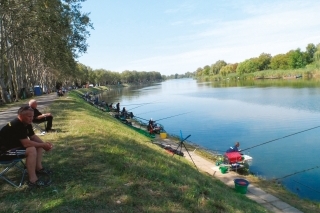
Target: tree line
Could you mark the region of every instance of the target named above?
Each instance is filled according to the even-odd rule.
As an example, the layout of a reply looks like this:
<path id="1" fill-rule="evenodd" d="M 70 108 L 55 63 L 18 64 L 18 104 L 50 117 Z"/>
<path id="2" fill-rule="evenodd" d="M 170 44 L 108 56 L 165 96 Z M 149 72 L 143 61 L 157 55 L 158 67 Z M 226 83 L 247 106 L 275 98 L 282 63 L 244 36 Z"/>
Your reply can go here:
<path id="1" fill-rule="evenodd" d="M 154 81 L 158 81 L 164 78 L 159 72 L 152 71 L 152 72 L 125 71 L 121 73 L 100 69 L 94 70 L 84 65 L 76 62 L 78 57 L 87 52 L 87 39 L 90 35 L 89 30 L 94 28 L 89 17 L 90 13 L 85 13 L 81 11 L 82 8 L 81 3 L 86 0 L 0 0 L 0 101 L 6 103 L 22 98 L 26 93 L 26 96 L 30 96 L 35 86 L 39 86 L 47 91 L 54 91 L 62 87 L 77 86 L 81 86 L 89 83 L 103 85 L 123 83 L 140 83 Z"/>
<path id="2" fill-rule="evenodd" d="M 320 68 L 320 44 L 316 45 L 311 43 L 307 45 L 305 52 L 300 50 L 302 49 L 291 50 L 284 54 L 278 54 L 272 57 L 271 54 L 263 53 L 258 57 L 251 58 L 239 63 L 227 63 L 223 60 L 219 60 L 214 63 L 211 66 L 207 65 L 202 68 L 198 68 L 194 73 L 195 77 L 210 76 L 219 75 L 224 76 L 233 73 L 240 75 L 247 73 L 251 73 L 259 71 L 268 70 L 290 70 L 304 68 L 309 65 L 310 65 L 318 69 Z"/>
<path id="3" fill-rule="evenodd" d="M 132 71 L 126 70 L 120 73 L 119 72 L 102 69 L 96 69 L 94 70 L 88 66 L 79 63 L 76 72 L 77 79 L 76 80 L 76 86 L 86 85 L 84 84 L 90 83 L 101 86 L 108 85 L 113 85 L 125 83 L 128 84 L 140 84 L 152 82 L 158 82 L 163 80 L 167 77 L 161 75 L 161 73 L 156 71 Z"/>
<path id="4" fill-rule="evenodd" d="M 92 27 L 88 14 L 80 12 L 82 0 L 0 0 L 0 95 L 2 100 L 7 103 L 11 101 L 13 97 L 19 98 L 22 91 L 37 85 L 48 88 L 54 88 L 60 82 L 74 76 L 74 71 L 77 66 L 75 59 L 81 54 L 86 52 L 87 48 L 86 40 L 89 35 L 88 28 Z"/>

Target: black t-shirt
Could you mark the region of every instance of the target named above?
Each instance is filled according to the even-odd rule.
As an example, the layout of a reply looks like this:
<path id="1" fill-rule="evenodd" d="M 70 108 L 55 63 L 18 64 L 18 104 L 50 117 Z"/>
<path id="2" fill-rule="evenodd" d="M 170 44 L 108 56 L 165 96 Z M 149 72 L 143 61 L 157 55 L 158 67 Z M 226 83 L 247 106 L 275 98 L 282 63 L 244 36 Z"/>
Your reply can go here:
<path id="1" fill-rule="evenodd" d="M 18 118 L 16 118 L 10 122 L 6 125 L 0 130 L 0 146 L 1 150 L 8 150 L 14 148 L 20 147 L 24 146 L 22 145 L 20 140 L 23 139 L 27 139 L 27 138 L 32 136 L 35 134 L 34 132 L 31 124 L 26 125 L 21 122 Z"/>
<path id="2" fill-rule="evenodd" d="M 33 121 L 37 121 L 38 119 L 36 118 L 40 115 L 42 115 L 42 113 L 37 109 L 32 109 L 34 110 L 34 114 Z"/>

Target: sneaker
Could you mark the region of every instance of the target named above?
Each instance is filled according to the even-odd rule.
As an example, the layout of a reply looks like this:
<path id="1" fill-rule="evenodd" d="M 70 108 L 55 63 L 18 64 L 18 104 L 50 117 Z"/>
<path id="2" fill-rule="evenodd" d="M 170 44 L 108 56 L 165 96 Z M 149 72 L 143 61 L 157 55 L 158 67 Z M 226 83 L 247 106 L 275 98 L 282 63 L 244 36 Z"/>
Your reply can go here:
<path id="1" fill-rule="evenodd" d="M 39 135 L 43 136 L 44 135 L 47 133 L 44 131 L 42 131 Z"/>
<path id="2" fill-rule="evenodd" d="M 27 184 L 29 188 L 33 188 L 44 187 L 49 186 L 49 184 L 43 181 L 38 179 L 37 181 L 33 183 L 29 181 L 28 180 Z"/>
<path id="3" fill-rule="evenodd" d="M 53 174 L 53 171 L 45 168 L 43 168 L 41 169 L 37 171 L 36 170 L 36 174 L 42 174 L 49 175 Z"/>

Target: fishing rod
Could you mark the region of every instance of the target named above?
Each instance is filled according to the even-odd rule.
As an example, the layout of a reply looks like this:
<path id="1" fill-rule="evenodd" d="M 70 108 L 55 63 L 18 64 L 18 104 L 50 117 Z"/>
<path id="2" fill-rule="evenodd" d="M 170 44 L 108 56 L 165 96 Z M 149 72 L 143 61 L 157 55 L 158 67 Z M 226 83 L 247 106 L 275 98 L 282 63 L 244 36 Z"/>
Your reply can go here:
<path id="1" fill-rule="evenodd" d="M 286 175 L 282 177 L 274 179 L 275 180 L 283 179 L 297 174 L 309 171 L 315 169 L 320 168 L 320 166 L 317 166 L 307 169 L 292 173 L 293 174 Z"/>
<path id="2" fill-rule="evenodd" d="M 309 131 L 320 127 L 320 126 L 318 126 L 304 130 L 291 134 L 275 139 L 259 144 L 248 148 L 241 150 L 243 151 L 257 147 L 262 145 L 276 141 L 282 139 L 298 134 L 302 133 L 303 132 Z"/>
<path id="3" fill-rule="evenodd" d="M 130 109 L 128 109 L 128 111 L 134 109 L 141 107 L 147 104 L 144 104 Z"/>
<path id="4" fill-rule="evenodd" d="M 174 117 L 185 114 L 189 113 L 192 111 L 188 112 L 187 112 L 175 115 L 163 118 L 155 120 L 158 121 L 170 118 Z"/>
<path id="5" fill-rule="evenodd" d="M 162 120 L 174 117 L 185 114 L 189 113 L 191 112 L 185 112 L 187 113 L 183 113 L 175 115 L 160 119 L 154 120 L 157 121 Z M 148 121 L 150 120 L 148 120 L 137 116 L 133 116 L 143 120 Z"/>
<path id="6" fill-rule="evenodd" d="M 138 118 L 142 120 L 149 121 L 149 120 L 139 117 L 134 115 L 134 117 Z"/>
<path id="7" fill-rule="evenodd" d="M 129 109 L 130 110 L 140 107 L 146 105 L 156 103 L 158 102 L 149 102 L 149 103 L 135 104 L 130 104 L 133 105 L 139 105 L 139 106 Z M 126 104 L 126 106 L 127 106 L 127 105 Z M 129 106 L 130 106 L 130 105 L 129 104 Z"/>
<path id="8" fill-rule="evenodd" d="M 158 109 L 160 110 L 148 111 L 150 112 L 139 113 L 138 115 L 146 114 L 149 113 L 159 111 L 166 110 L 164 109 Z"/>
<path id="9" fill-rule="evenodd" d="M 148 102 L 150 103 L 146 103 L 134 104 L 128 104 L 130 105 L 122 104 L 126 106 L 137 105 L 141 105 L 155 103 L 153 102 Z"/>

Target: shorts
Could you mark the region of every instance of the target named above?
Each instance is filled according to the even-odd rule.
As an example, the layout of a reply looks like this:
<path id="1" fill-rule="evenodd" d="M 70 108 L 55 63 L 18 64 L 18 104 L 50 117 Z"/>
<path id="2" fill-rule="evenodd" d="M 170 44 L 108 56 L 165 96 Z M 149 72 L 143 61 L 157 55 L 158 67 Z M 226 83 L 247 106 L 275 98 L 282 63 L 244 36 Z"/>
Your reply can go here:
<path id="1" fill-rule="evenodd" d="M 26 148 L 22 147 L 18 147 L 20 148 L 14 148 L 2 153 L 1 152 L 0 159 L 2 161 L 12 160 L 14 159 L 21 158 L 25 158 L 26 156 L 25 157 Z"/>

